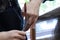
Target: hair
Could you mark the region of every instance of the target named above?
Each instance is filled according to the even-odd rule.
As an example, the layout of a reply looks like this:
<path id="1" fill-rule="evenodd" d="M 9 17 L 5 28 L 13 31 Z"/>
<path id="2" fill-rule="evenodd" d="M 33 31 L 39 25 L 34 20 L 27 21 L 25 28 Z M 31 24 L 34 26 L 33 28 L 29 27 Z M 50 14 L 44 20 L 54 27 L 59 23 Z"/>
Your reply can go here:
<path id="1" fill-rule="evenodd" d="M 0 0 L 0 12 L 3 12 L 8 4 L 7 0 Z"/>
<path id="2" fill-rule="evenodd" d="M 18 4 L 18 0 L 0 0 L 0 12 L 4 12 L 2 11 L 5 10 L 5 9 L 8 5 L 9 7 L 11 2 L 11 5 L 11 6 L 16 7 L 14 8 L 19 9 L 20 12 L 20 6 Z"/>

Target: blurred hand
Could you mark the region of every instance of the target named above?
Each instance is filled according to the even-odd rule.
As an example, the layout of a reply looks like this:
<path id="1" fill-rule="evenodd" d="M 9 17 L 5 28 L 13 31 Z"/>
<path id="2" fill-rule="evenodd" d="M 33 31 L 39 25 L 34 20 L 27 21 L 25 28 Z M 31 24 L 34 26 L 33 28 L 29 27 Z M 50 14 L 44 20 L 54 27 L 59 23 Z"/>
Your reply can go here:
<path id="1" fill-rule="evenodd" d="M 41 4 L 43 0 L 31 0 L 30 2 L 26 4 L 27 13 L 25 14 L 32 15 L 39 15 L 39 11 L 40 5 Z M 24 12 L 24 8 L 23 7 L 22 12 Z"/>
<path id="2" fill-rule="evenodd" d="M 12 31 L 1 32 L 0 35 L 0 40 L 25 40 L 26 38 L 26 33 L 22 31 L 14 30 L 10 30 Z"/>
<path id="3" fill-rule="evenodd" d="M 39 11 L 40 5 L 42 0 L 30 0 L 32 1 L 28 3 L 27 6 L 27 13 L 30 14 L 35 15 L 39 15 Z"/>
<path id="4" fill-rule="evenodd" d="M 27 20 L 26 19 L 27 23 L 27 27 L 26 25 L 25 30 L 26 32 L 31 26 L 32 25 L 35 23 L 36 23 L 37 20 L 39 15 L 39 11 L 40 5 L 42 1 L 43 0 L 31 0 L 30 2 L 26 4 L 26 15 L 25 16 Z M 24 12 L 24 9 L 21 11 Z"/>

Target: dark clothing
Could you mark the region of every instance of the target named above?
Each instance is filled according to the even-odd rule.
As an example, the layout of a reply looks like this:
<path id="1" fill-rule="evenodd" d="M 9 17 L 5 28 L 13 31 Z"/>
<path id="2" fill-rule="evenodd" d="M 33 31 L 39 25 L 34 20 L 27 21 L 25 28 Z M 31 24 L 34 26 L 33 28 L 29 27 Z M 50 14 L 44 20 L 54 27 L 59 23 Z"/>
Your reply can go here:
<path id="1" fill-rule="evenodd" d="M 22 30 L 23 27 L 23 20 L 21 15 L 19 15 L 19 13 L 17 11 L 10 7 L 4 11 L 3 13 L 0 13 L 0 31 L 8 31 L 8 30 L 13 30 L 13 29 Z M 19 15 L 19 16 L 18 15 Z"/>
<path id="2" fill-rule="evenodd" d="M 6 9 L 1 12 L 0 13 L 0 32 L 3 31 L 16 30 L 22 30 L 23 28 L 23 18 L 21 14 L 21 10 L 18 4 L 18 0 L 7 0 L 7 4 L 8 3 L 6 7 Z M 27 36 L 26 39 L 27 40 Z M 0 11 L 1 11 L 1 10 L 0 9 Z"/>
<path id="3" fill-rule="evenodd" d="M 4 11 L 2 12 L 0 12 L 0 31 L 7 31 L 16 29 L 17 30 L 22 30 L 23 28 L 23 19 L 21 15 L 21 10 L 19 6 L 18 7 L 17 3 L 18 5 L 17 0 L 11 0 L 11 2 L 12 6 L 8 5 Z M 14 2 L 15 2 L 15 3 L 14 4 Z"/>

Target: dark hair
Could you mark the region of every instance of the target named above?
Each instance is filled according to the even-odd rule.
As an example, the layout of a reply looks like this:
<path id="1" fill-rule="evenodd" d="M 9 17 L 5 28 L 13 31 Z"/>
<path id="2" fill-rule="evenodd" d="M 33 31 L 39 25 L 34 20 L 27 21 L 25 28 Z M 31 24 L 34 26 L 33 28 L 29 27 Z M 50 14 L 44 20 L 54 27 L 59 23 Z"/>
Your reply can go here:
<path id="1" fill-rule="evenodd" d="M 0 12 L 4 10 L 5 10 L 5 9 L 8 5 L 9 7 L 11 3 L 11 6 L 17 9 L 19 9 L 20 12 L 20 6 L 18 4 L 18 0 L 0 0 Z"/>
<path id="2" fill-rule="evenodd" d="M 0 12 L 3 12 L 5 9 L 8 3 L 8 1 L 6 0 L 0 0 Z"/>

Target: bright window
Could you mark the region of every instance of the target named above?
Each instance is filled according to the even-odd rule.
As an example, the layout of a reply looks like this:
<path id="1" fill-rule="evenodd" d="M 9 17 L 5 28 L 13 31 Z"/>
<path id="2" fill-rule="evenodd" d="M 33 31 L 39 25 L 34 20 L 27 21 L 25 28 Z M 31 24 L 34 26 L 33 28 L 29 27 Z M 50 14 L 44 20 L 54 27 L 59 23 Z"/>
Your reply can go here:
<path id="1" fill-rule="evenodd" d="M 50 11 L 58 7 L 60 7 L 60 0 L 55 0 L 53 1 L 46 1 L 46 2 L 41 4 L 39 14 L 40 12 L 39 16 L 45 14 L 45 13 Z"/>

